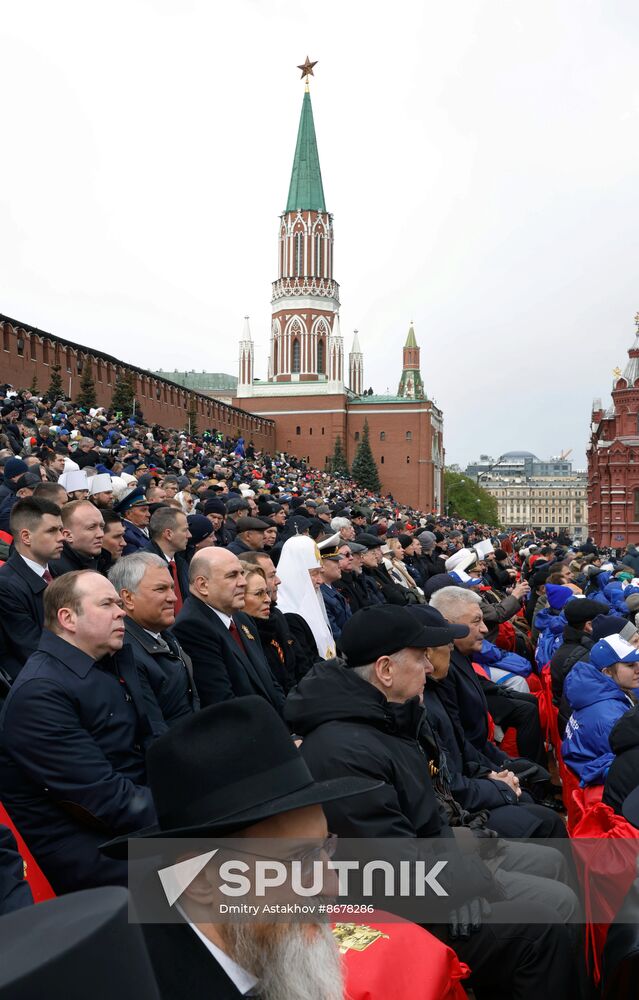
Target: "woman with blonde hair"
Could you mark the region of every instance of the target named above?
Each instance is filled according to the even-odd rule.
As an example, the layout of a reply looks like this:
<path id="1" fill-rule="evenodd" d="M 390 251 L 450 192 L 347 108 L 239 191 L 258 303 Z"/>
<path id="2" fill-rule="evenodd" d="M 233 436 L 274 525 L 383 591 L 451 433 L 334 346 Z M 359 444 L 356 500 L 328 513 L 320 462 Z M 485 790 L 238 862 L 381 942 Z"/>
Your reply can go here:
<path id="1" fill-rule="evenodd" d="M 408 571 L 404 564 L 404 549 L 398 538 L 394 538 L 389 539 L 382 549 L 384 564 L 393 581 L 397 584 L 407 589 L 417 596 L 423 597 L 423 591 L 417 585 L 415 581 Z"/>

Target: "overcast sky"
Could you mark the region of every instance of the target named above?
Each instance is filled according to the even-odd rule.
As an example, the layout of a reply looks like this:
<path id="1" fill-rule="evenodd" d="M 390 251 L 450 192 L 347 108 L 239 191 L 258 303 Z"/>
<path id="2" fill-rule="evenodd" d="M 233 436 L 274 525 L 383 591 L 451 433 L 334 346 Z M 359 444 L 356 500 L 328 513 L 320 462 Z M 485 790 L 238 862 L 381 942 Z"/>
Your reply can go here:
<path id="1" fill-rule="evenodd" d="M 318 59 L 311 90 L 327 206 L 335 217 L 335 276 L 341 286 L 341 321 L 347 352 L 356 327 L 365 355 L 365 385 L 396 392 L 407 325 L 414 320 L 427 393 L 444 409 L 447 460 L 464 464 L 480 454 L 526 448 L 544 457 L 572 447 L 577 466 L 583 466 L 592 398 L 608 397 L 614 365 L 624 365 L 639 307 L 639 77 L 637 66 L 639 7 L 635 0 L 463 0 L 455 2 L 325 0 L 319 5 L 290 0 L 113 0 L 109 3 L 0 1 L 0 46 L 2 73 L 0 191 L 0 312 L 143 366 L 237 372 L 237 341 L 247 313 L 256 345 L 256 375 L 265 377 L 270 318 L 270 282 L 276 278 L 277 222 L 286 200 L 303 91 L 296 63 Z"/>

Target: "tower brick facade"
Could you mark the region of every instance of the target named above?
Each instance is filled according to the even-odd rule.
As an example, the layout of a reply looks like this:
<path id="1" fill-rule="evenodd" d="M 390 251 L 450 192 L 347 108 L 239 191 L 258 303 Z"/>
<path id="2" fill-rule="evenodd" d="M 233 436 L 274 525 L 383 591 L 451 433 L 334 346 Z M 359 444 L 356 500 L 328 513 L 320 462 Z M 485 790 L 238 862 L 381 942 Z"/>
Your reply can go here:
<path id="1" fill-rule="evenodd" d="M 313 465 L 324 469 L 330 461 L 338 436 L 351 464 L 367 419 L 371 445 L 384 491 L 423 510 L 441 511 L 443 487 L 443 420 L 441 412 L 426 395 L 420 371 L 420 352 L 412 324 L 403 351 L 402 373 L 397 396 L 366 395 L 364 388 L 364 356 L 356 330 L 348 360 L 348 386 L 344 381 L 344 348 L 339 319 L 340 291 L 333 272 L 334 246 L 333 217 L 326 208 L 309 88 L 304 94 L 286 210 L 281 216 L 278 229 L 278 278 L 273 282 L 270 353 L 267 380 L 248 379 L 249 340 L 243 333 L 236 405 L 275 422 L 276 449 L 308 458 Z"/>
<path id="2" fill-rule="evenodd" d="M 590 439 L 587 451 L 588 465 L 588 516 L 589 532 L 597 545 L 619 548 L 631 543 L 639 544 L 639 312 L 635 318 L 636 331 L 635 340 L 628 352 L 628 361 L 623 372 L 616 368 L 611 392 L 612 404 L 605 410 L 600 399 L 594 400 L 591 418 Z"/>

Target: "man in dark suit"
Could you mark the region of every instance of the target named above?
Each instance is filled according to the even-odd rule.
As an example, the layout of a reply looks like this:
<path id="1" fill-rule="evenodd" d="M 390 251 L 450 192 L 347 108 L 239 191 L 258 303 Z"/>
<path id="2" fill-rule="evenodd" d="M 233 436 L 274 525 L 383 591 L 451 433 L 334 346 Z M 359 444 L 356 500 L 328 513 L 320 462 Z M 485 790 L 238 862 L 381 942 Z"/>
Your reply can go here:
<path id="1" fill-rule="evenodd" d="M 4 806 L 57 894 L 108 884 L 127 884 L 127 864 L 106 859 L 98 850 L 105 837 L 135 830 L 155 822 L 155 807 L 146 781 L 145 750 L 152 737 L 137 670 L 130 649 L 122 649 L 124 637 L 124 611 L 113 585 L 99 574 L 89 571 L 69 572 L 47 586 L 44 600 L 45 628 L 37 651 L 30 657 L 11 688 L 0 717 L 0 784 Z"/>
<path id="2" fill-rule="evenodd" d="M 120 596 L 127 614 L 125 621 L 125 645 L 132 649 L 138 670 L 147 682 L 153 697 L 148 700 L 147 712 L 154 731 L 159 731 L 156 723 L 159 717 L 161 733 L 180 718 L 198 709 L 199 701 L 193 680 L 191 661 L 168 630 L 175 620 L 176 597 L 172 579 L 165 559 L 147 550 L 120 558 L 109 571 L 109 579 Z"/>
<path id="3" fill-rule="evenodd" d="M 52 577 L 47 564 L 61 554 L 63 543 L 62 524 L 60 508 L 49 500 L 27 497 L 17 502 L 11 514 L 11 532 L 13 536 L 13 550 L 7 561 L 0 569 L 0 641 L 3 651 L 0 667 L 14 679 L 28 658 L 37 649 L 44 623 L 43 594 Z"/>
<path id="4" fill-rule="evenodd" d="M 227 550 L 210 547 L 196 552 L 189 567 L 190 595 L 179 614 L 172 631 L 192 660 L 195 684 L 203 707 L 243 695 L 257 694 L 269 701 L 279 713 L 283 707 L 284 695 L 268 667 L 255 626 L 249 617 L 240 612 L 244 606 L 245 576 L 237 556 Z"/>
<path id="5" fill-rule="evenodd" d="M 176 615 L 180 610 L 183 603 L 189 595 L 188 565 L 184 554 L 191 535 L 187 519 L 187 515 L 173 507 L 158 507 L 152 515 L 149 524 L 150 543 L 143 551 L 151 552 L 161 557 L 167 565 L 173 580 L 176 599 Z"/>

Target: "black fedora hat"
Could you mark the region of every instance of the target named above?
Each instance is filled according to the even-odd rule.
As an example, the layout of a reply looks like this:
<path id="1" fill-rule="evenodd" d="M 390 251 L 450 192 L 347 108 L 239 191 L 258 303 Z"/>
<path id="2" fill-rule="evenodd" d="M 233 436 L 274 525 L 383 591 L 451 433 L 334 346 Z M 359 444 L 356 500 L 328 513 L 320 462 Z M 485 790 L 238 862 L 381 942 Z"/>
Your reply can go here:
<path id="1" fill-rule="evenodd" d="M 159 1000 L 160 995 L 146 950 L 140 926 L 129 922 L 129 893 L 122 887 L 103 887 L 73 893 L 13 912 L 0 918 L 0 996 L 6 1000 L 83 1000 L 88 994 L 94 1000 Z"/>
<path id="2" fill-rule="evenodd" d="M 158 816 L 158 824 L 112 840 L 101 848 L 109 857 L 127 857 L 127 840 L 135 838 L 205 837 L 231 834 L 268 818 L 291 810 L 332 801 L 378 788 L 382 782 L 352 777 L 315 781 L 305 761 L 295 745 L 283 721 L 267 701 L 257 696 L 246 696 L 214 705 L 183 718 L 151 745 L 147 755 L 147 773 Z"/>

